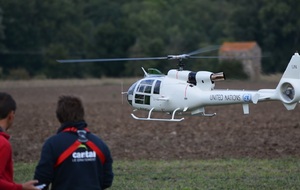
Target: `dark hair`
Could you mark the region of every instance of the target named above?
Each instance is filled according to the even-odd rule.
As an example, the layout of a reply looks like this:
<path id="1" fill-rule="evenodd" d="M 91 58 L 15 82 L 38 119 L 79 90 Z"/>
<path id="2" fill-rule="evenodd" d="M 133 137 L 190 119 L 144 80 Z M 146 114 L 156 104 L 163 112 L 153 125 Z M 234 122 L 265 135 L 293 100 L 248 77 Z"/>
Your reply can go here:
<path id="1" fill-rule="evenodd" d="M 4 92 L 0 92 L 0 119 L 2 119 L 6 118 L 11 111 L 15 111 L 16 109 L 16 103 L 15 101 L 10 94 Z"/>
<path id="2" fill-rule="evenodd" d="M 83 121 L 84 119 L 84 108 L 83 108 L 81 100 L 79 98 L 72 96 L 71 96 L 64 95 L 60 96 L 57 104 L 56 115 L 60 123 L 70 122 L 74 122 Z"/>

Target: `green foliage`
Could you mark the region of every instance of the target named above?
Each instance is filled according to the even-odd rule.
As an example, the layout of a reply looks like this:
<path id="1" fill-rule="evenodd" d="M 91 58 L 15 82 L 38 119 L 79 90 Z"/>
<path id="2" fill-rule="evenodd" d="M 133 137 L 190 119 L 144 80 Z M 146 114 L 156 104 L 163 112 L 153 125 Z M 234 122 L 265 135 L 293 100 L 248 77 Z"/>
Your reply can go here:
<path id="1" fill-rule="evenodd" d="M 12 80 L 20 80 L 25 79 L 25 80 L 30 78 L 30 76 L 26 69 L 22 68 L 17 68 L 19 69 L 14 69 L 10 70 L 9 75 L 5 78 Z"/>
<path id="2" fill-rule="evenodd" d="M 210 45 L 216 45 L 221 44 L 225 41 L 257 41 L 264 52 L 270 53 L 270 57 L 263 59 L 263 72 L 268 73 L 282 72 L 294 51 L 300 48 L 299 43 L 300 38 L 298 13 L 300 12 L 300 4 L 293 0 L 282 1 L 278 0 L 272 1 L 265 0 L 249 2 L 245 0 L 238 0 L 219 1 L 203 0 L 188 2 L 176 0 L 159 1 L 155 0 L 120 0 L 116 1 L 96 0 L 79 1 L 75 0 L 55 0 L 51 1 L 29 0 L 0 0 L 0 59 L 4 74 L 8 76 L 10 69 L 25 68 L 31 77 L 42 74 L 50 78 L 65 78 L 74 77 L 79 78 L 109 76 L 132 76 L 141 75 L 140 66 L 160 68 L 165 74 L 168 69 L 176 67 L 165 60 L 144 62 L 130 62 L 79 64 L 57 64 L 56 59 L 101 58 L 165 56 L 171 54 L 177 54 L 186 53 Z M 196 60 L 186 68 L 198 70 L 215 68 L 210 64 L 217 61 Z"/>
<path id="3" fill-rule="evenodd" d="M 258 42 L 264 52 L 269 54 L 270 56 L 263 60 L 263 71 L 266 73 L 275 73 L 284 71 L 285 68 L 290 58 L 294 52 L 300 49 L 300 33 L 298 29 L 300 26 L 300 21 L 298 18 L 298 14 L 300 10 L 300 4 L 293 0 L 282 1 L 278 0 L 270 1 L 266 0 L 260 1 L 253 1 L 249 7 L 249 1 L 243 0 L 233 0 L 229 2 L 235 3 L 235 8 L 232 13 L 231 20 L 231 25 L 227 28 L 231 31 L 227 33 L 234 40 L 242 41 L 254 40 Z"/>
<path id="4" fill-rule="evenodd" d="M 299 172 L 300 162 L 298 158 L 286 158 L 270 160 L 250 159 L 226 159 L 204 160 L 187 160 L 161 161 L 149 160 L 127 161 L 116 160 L 113 165 L 115 176 L 111 190 L 128 189 L 132 190 L 139 189 L 147 190 L 154 189 L 181 189 L 185 190 L 204 189 L 279 189 L 298 189 L 300 182 L 300 176 Z M 30 179 L 33 175 L 35 163 L 17 163 L 15 166 L 15 180 L 18 182 L 23 182 Z"/>
<path id="5" fill-rule="evenodd" d="M 14 166 L 14 181 L 19 182 L 17 183 L 22 183 L 31 180 L 33 178 L 33 174 L 36 164 L 37 163 L 15 163 Z"/>

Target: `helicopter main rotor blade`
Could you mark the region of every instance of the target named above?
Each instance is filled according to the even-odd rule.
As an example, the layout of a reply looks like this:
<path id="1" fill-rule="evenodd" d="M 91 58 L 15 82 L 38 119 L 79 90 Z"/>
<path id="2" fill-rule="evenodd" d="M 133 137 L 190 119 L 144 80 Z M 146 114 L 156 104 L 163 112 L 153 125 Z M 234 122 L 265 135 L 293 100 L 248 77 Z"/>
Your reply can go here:
<path id="1" fill-rule="evenodd" d="M 199 59 L 204 59 L 217 58 L 227 58 L 223 56 L 191 56 L 188 58 Z"/>
<path id="2" fill-rule="evenodd" d="M 86 62 L 84 63 L 89 62 L 107 62 L 124 61 L 134 61 L 151 60 L 160 60 L 167 59 L 167 57 L 147 57 L 145 58 L 115 58 L 99 59 L 76 59 L 68 60 L 70 59 L 66 60 L 57 60 L 57 62 L 62 63 L 77 63 Z"/>
<path id="3" fill-rule="evenodd" d="M 220 46 L 216 45 L 212 45 L 214 46 L 210 46 L 196 50 L 187 54 L 173 55 L 169 55 L 166 57 L 155 57 L 135 58 L 114 58 L 94 59 L 73 59 L 61 60 L 57 60 L 57 62 L 62 63 L 79 63 L 98 62 L 108 62 L 127 61 L 136 61 L 155 60 L 179 60 L 191 58 L 218 58 L 216 57 L 210 56 L 212 57 L 206 56 L 191 56 L 198 54 L 213 51 L 219 49 Z"/>
<path id="4" fill-rule="evenodd" d="M 204 48 L 200 48 L 200 49 L 194 51 L 187 54 L 185 54 L 190 56 L 202 53 L 213 51 L 219 49 L 220 46 L 216 45 L 212 45 L 214 46 L 209 46 Z"/>
<path id="5" fill-rule="evenodd" d="M 216 58 L 231 59 L 252 59 L 266 57 L 264 56 L 191 56 L 188 58 L 201 59 L 209 59 L 213 58 L 211 59 Z"/>

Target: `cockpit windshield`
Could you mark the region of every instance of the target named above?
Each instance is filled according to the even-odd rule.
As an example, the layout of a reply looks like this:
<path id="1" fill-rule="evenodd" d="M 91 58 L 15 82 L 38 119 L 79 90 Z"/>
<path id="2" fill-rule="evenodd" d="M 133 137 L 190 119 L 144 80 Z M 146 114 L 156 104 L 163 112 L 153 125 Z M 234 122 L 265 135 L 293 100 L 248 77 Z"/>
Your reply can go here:
<path id="1" fill-rule="evenodd" d="M 131 86 L 128 90 L 128 96 L 129 94 L 133 95 L 134 90 L 137 84 L 137 82 L 136 82 L 132 85 Z"/>
<path id="2" fill-rule="evenodd" d="M 141 81 L 138 87 L 137 91 L 143 93 L 151 93 L 152 87 L 152 85 L 154 81 L 153 79 L 148 79 Z"/>
<path id="3" fill-rule="evenodd" d="M 133 96 L 134 90 L 138 82 L 134 83 L 128 90 L 127 95 L 127 99 L 129 104 L 132 105 Z"/>

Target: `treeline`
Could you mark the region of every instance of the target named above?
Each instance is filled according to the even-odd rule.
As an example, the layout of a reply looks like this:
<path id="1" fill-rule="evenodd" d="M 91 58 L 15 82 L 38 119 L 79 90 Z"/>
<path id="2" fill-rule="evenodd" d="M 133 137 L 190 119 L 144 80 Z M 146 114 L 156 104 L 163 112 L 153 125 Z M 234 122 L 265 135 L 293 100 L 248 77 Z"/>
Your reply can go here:
<path id="1" fill-rule="evenodd" d="M 250 2 L 245 0 L 199 0 L 190 2 L 175 0 L 118 0 L 114 1 L 104 0 L 88 0 L 84 1 L 72 0 L 0 0 L 0 78 L 16 77 L 27 78 L 37 77 L 52 78 L 65 78 L 74 77 L 79 78 L 108 76 L 113 77 L 142 75 L 140 67 L 155 67 L 165 72 L 169 69 L 176 67 L 176 62 L 163 61 L 92 63 L 76 63 L 62 64 L 55 61 L 59 59 L 141 57 L 164 56 L 170 54 L 187 53 L 197 49 L 211 45 L 219 45 L 226 41 L 256 41 L 260 46 L 264 54 L 269 56 L 262 60 L 263 72 L 268 73 L 282 72 L 287 64 L 292 54 L 299 49 L 300 23 L 298 16 L 300 9 L 300 4 L 295 0 L 288 0 L 284 1 L 278 0 L 255 0 Z M 218 69 L 218 60 L 209 60 L 187 60 L 187 69 L 209 69 L 214 70 Z"/>

